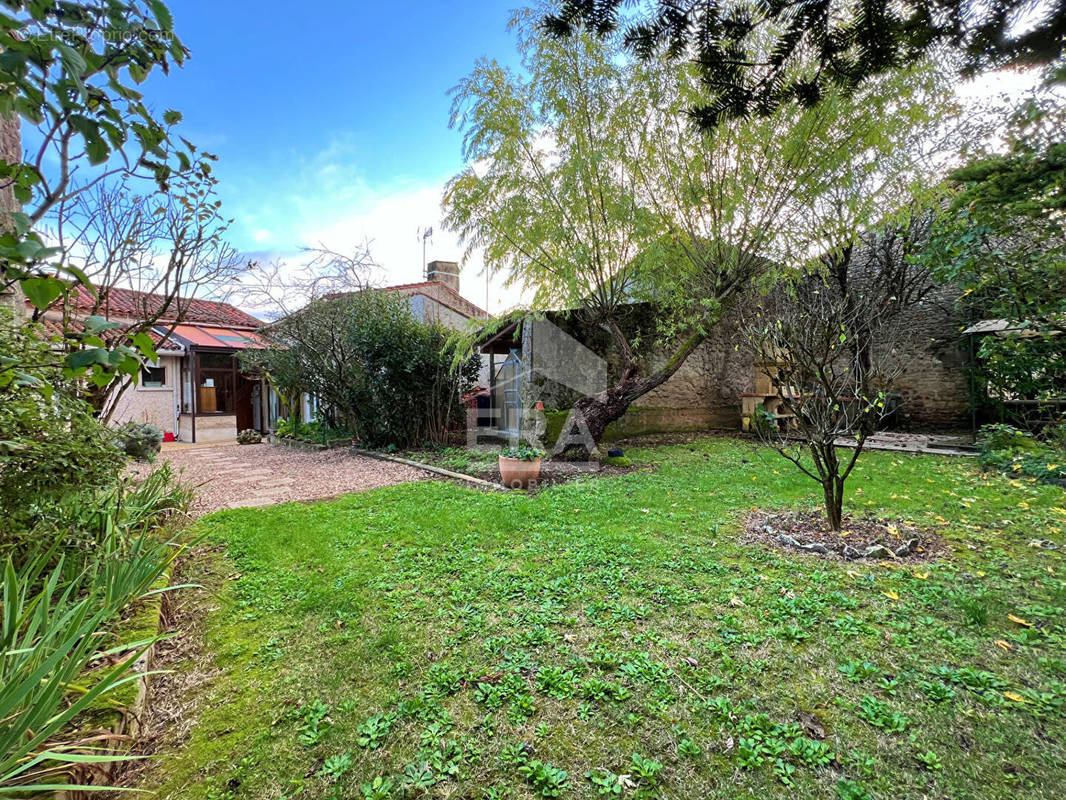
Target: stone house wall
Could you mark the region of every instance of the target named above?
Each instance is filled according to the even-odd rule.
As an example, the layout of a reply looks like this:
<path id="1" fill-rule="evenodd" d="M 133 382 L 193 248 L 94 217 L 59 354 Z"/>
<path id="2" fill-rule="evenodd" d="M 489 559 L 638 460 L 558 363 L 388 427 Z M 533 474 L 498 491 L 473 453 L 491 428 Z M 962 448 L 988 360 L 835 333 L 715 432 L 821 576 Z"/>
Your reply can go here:
<path id="1" fill-rule="evenodd" d="M 909 427 L 937 426 L 941 427 L 968 424 L 970 411 L 969 358 L 966 338 L 961 333 L 965 325 L 954 309 L 955 293 L 949 289 L 942 289 L 904 315 L 900 325 L 909 334 L 907 367 L 896 380 L 894 388 L 902 397 L 900 412 L 901 422 Z"/>

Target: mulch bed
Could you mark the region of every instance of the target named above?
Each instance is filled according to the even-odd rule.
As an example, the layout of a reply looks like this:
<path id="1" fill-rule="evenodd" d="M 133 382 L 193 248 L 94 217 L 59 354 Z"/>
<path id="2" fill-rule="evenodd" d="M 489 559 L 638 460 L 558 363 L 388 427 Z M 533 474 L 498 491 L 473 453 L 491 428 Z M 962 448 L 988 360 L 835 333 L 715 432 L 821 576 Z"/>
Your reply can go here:
<path id="1" fill-rule="evenodd" d="M 745 519 L 746 538 L 794 553 L 844 561 L 885 561 L 905 563 L 920 563 L 936 560 L 949 550 L 941 536 L 929 529 L 910 525 L 898 520 L 845 515 L 841 532 L 832 531 L 822 510 L 799 510 L 773 513 L 756 510 Z"/>

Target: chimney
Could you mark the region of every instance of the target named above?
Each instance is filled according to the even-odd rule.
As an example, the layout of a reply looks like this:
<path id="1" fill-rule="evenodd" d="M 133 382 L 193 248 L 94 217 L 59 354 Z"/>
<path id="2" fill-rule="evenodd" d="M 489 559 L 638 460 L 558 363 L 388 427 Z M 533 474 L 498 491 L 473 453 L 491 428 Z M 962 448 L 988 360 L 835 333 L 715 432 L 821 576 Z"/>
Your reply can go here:
<path id="1" fill-rule="evenodd" d="M 452 289 L 457 293 L 459 292 L 459 267 L 457 262 L 434 260 L 427 265 L 427 279 L 430 281 L 438 282 Z"/>

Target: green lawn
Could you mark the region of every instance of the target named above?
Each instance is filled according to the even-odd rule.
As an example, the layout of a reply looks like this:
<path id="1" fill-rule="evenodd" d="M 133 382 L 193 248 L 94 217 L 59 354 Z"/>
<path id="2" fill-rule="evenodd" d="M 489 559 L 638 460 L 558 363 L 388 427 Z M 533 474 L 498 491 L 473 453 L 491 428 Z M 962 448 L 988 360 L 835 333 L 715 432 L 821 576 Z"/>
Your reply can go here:
<path id="1" fill-rule="evenodd" d="M 935 526 L 950 541 L 952 555 L 921 568 L 830 562 L 741 543 L 738 522 L 750 509 L 813 503 L 815 486 L 775 455 L 729 439 L 702 439 L 692 445 L 627 452 L 658 470 L 546 489 L 537 496 L 484 494 L 438 481 L 404 485 L 323 503 L 221 512 L 204 519 L 198 529 L 225 551 L 200 563 L 212 592 L 202 634 L 213 676 L 188 701 L 198 720 L 184 748 L 161 754 L 146 783 L 164 798 L 634 797 L 1060 798 L 1066 785 L 1066 562 L 1061 551 L 1030 545 L 1034 539 L 1066 544 L 1066 491 L 978 472 L 973 461 L 869 452 L 852 479 L 849 507 Z"/>

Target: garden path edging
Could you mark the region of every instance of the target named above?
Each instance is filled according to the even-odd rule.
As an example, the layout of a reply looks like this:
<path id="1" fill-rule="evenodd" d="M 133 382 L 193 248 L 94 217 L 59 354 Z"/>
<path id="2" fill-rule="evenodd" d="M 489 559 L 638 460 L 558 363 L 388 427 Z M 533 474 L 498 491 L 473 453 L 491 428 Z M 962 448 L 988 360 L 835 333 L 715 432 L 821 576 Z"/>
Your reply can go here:
<path id="1" fill-rule="evenodd" d="M 382 453 L 353 446 L 351 452 L 361 455 L 381 460 L 391 461 L 427 471 L 446 477 L 470 483 L 481 488 L 504 492 L 511 491 L 508 487 L 479 478 L 421 462 Z"/>

